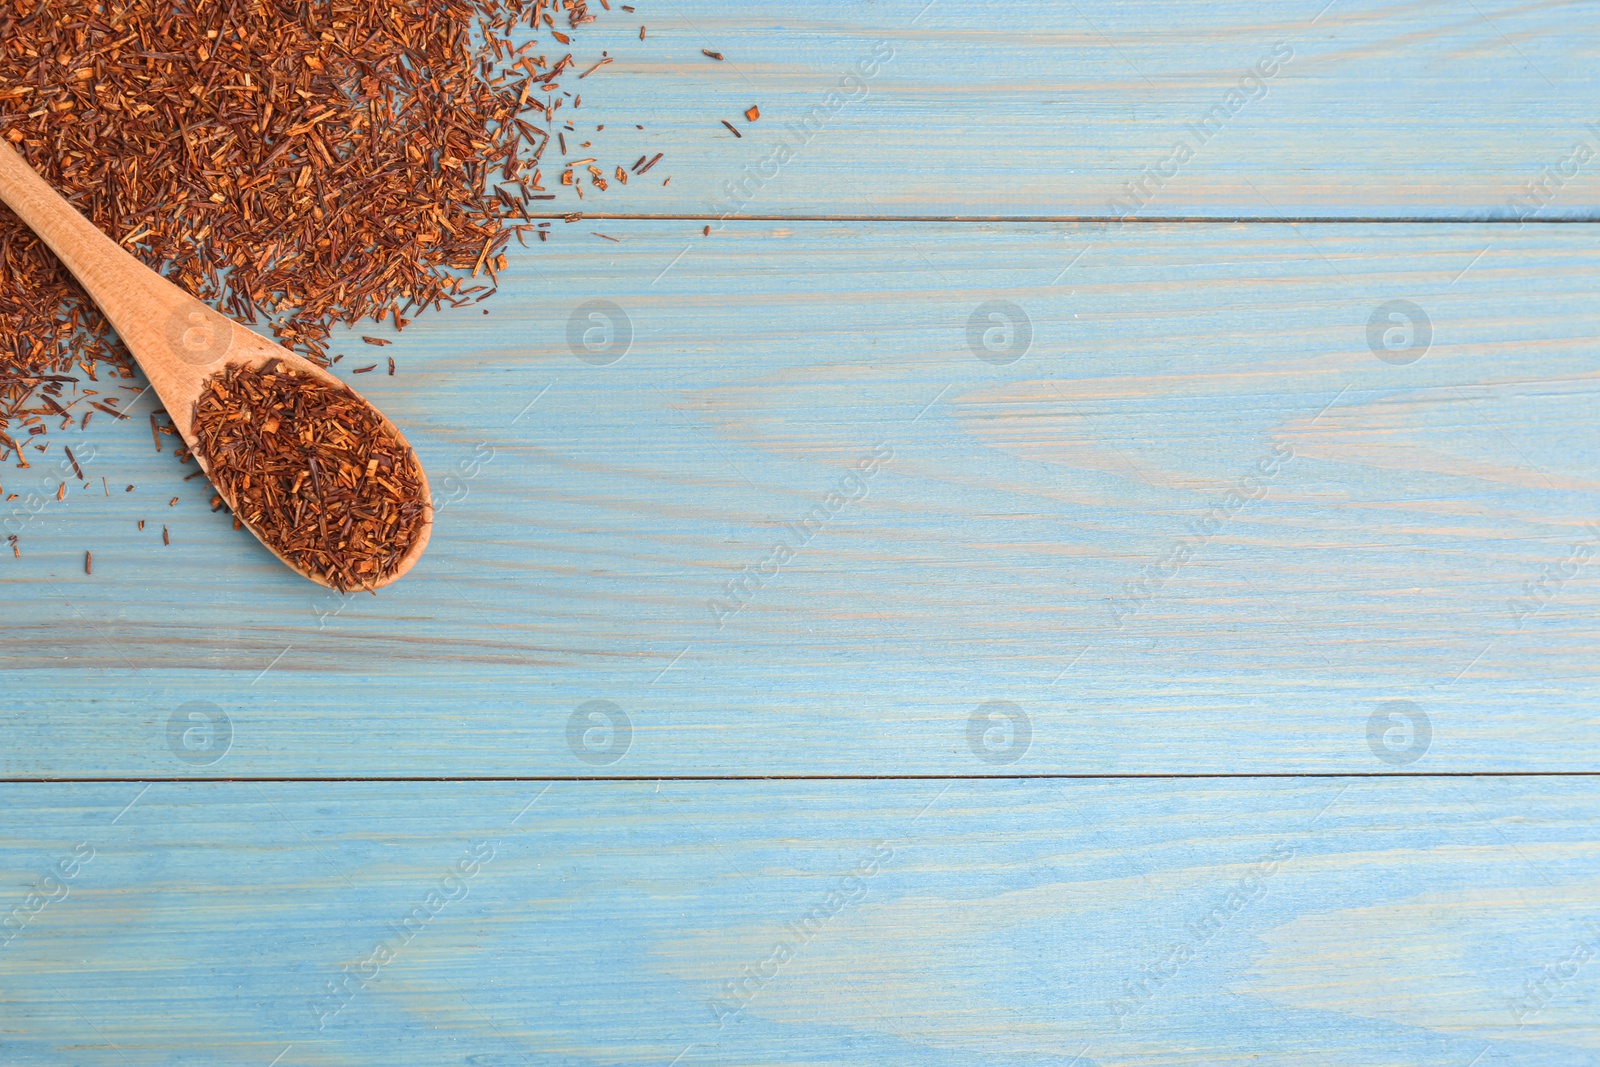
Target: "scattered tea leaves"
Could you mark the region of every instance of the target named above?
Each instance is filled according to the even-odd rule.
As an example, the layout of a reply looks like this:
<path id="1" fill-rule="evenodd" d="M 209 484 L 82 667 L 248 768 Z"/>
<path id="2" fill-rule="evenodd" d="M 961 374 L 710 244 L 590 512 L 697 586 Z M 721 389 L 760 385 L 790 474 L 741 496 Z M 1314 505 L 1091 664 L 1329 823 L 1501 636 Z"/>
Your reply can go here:
<path id="1" fill-rule="evenodd" d="M 418 309 L 475 303 L 495 291 L 505 246 L 531 226 L 531 201 L 553 198 L 539 183 L 539 165 L 564 108 L 581 104 L 559 88 L 562 74 L 592 73 L 613 60 L 607 53 L 579 64 L 570 50 L 571 32 L 597 20 L 584 0 L 349 0 L 287 4 L 213 0 L 118 0 L 88 3 L 8 0 L 0 6 L 0 134 L 102 230 L 183 287 L 233 317 L 262 326 L 288 347 L 323 363 L 334 324 L 392 320 L 398 330 Z M 60 413 L 54 397 L 105 368 L 124 380 L 134 376 L 128 355 L 94 305 L 36 237 L 0 206 L 0 461 L 22 455 L 8 427 L 27 416 Z M 465 276 L 486 262 L 491 276 L 474 284 Z M 601 178 L 574 189 L 577 194 L 606 188 Z M 91 410 L 127 418 L 102 401 Z"/>

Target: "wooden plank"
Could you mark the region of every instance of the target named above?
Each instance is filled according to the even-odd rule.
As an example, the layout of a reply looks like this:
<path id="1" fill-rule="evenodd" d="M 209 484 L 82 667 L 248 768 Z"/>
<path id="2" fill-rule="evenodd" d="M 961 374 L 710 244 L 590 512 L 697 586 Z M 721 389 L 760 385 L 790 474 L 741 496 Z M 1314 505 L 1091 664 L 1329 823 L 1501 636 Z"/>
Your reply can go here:
<path id="1" fill-rule="evenodd" d="M 23 497 L 22 559 L 0 559 L 3 772 L 10 777 L 106 775 L 499 775 L 1207 773 L 1584 770 L 1598 765 L 1594 541 L 1600 257 L 1587 227 L 1143 225 L 1106 233 L 1071 225 L 741 224 L 711 240 L 674 221 L 612 226 L 622 244 L 583 238 L 583 223 L 515 263 L 493 308 L 423 317 L 394 348 L 401 372 L 357 379 L 415 441 L 441 498 L 436 543 L 412 577 L 379 597 L 324 598 L 205 508 L 210 493 L 150 446 L 141 400 L 130 423 L 94 423 L 88 485 L 57 505 L 50 457 L 5 478 L 5 493 L 42 489 L 37 515 Z M 191 712 L 229 716 L 229 746 L 212 737 Z M 1412 327 L 1394 300 L 1423 309 L 1428 327 Z"/>
<path id="2" fill-rule="evenodd" d="M 610 189 L 562 187 L 553 148 L 544 172 L 559 211 L 795 215 L 1103 216 L 1589 218 L 1600 208 L 1600 111 L 1594 104 L 1592 71 L 1600 54 L 1600 11 L 1587 2 L 1410 3 L 1405 0 L 1143 0 L 1015 0 L 1005 3 L 823 0 L 800 8 L 774 0 L 675 0 L 627 15 L 614 11 L 579 33 L 577 59 L 585 67 L 606 51 L 615 62 L 561 89 L 582 97 L 555 114 L 574 120 L 568 159 L 595 157 Z M 660 152 L 666 155 L 648 174 L 620 186 L 613 171 Z M 761 107 L 758 122 L 742 118 L 752 104 Z"/>
<path id="3" fill-rule="evenodd" d="M 498 784 L 206 784 L 6 785 L 0 816 L 0 899 L 11 927 L 0 948 L 0 1037 L 7 1064 L 139 1067 L 194 1062 L 314 1067 L 365 1064 L 857 1064 L 999 1067 L 1020 1063 L 1156 1065 L 1577 1064 L 1594 1060 L 1599 937 L 1594 905 L 1600 799 L 1594 778 L 1223 782 L 722 782 Z"/>

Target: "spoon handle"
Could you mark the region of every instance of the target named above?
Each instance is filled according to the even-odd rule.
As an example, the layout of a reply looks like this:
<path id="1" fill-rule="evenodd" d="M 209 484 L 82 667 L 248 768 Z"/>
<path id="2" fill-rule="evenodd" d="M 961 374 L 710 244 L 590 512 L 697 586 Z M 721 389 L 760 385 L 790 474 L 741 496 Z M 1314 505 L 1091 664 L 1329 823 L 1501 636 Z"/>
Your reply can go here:
<path id="1" fill-rule="evenodd" d="M 0 197 L 48 246 L 79 281 L 141 367 L 188 446 L 195 447 L 190 430 L 191 409 L 206 378 L 226 354 L 280 355 L 294 359 L 269 341 L 232 322 L 150 268 L 92 224 L 41 177 L 11 147 L 0 140 Z"/>
<path id="2" fill-rule="evenodd" d="M 144 337 L 165 323 L 182 291 L 150 271 L 124 248 L 100 231 L 38 175 L 14 149 L 0 140 L 0 200 L 4 201 L 48 246 L 79 281 L 125 341 L 137 353 Z"/>

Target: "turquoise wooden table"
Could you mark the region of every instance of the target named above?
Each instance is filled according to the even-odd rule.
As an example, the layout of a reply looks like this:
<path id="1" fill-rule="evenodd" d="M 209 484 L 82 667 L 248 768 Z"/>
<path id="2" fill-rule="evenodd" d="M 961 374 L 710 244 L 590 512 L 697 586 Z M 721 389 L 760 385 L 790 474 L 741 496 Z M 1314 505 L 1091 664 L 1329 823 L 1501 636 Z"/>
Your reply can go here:
<path id="1" fill-rule="evenodd" d="M 584 84 L 585 120 L 617 124 L 617 156 L 666 152 L 652 179 L 552 206 L 550 240 L 515 250 L 488 308 L 425 315 L 395 340 L 398 374 L 358 380 L 416 443 L 438 493 L 435 542 L 412 576 L 376 597 L 337 598 L 300 581 L 206 506 L 209 495 L 132 423 L 97 422 L 73 440 L 89 489 L 48 468 L 0 471 L 4 523 L 23 553 L 0 561 L 0 1063 L 22 1065 L 1039 1065 L 1600 1065 L 1600 435 L 1599 5 L 1488 0 L 1187 3 L 651 0 L 585 29 L 584 48 L 616 59 Z M 719 124 L 760 106 L 737 140 Z"/>

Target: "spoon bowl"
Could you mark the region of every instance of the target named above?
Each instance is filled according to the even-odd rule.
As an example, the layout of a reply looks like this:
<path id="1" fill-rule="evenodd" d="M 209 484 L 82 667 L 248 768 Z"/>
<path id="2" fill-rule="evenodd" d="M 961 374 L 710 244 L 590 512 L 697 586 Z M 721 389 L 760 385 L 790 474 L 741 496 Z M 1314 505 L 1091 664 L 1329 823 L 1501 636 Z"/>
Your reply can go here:
<path id="1" fill-rule="evenodd" d="M 194 425 L 195 409 L 210 379 L 235 365 L 257 370 L 272 362 L 345 391 L 375 413 L 382 426 L 415 459 L 415 452 L 397 428 L 360 394 L 327 370 L 230 319 L 154 272 L 99 230 L 65 200 L 9 146 L 0 141 L 0 198 L 47 244 L 98 305 L 139 364 L 186 445 L 232 511 L 239 516 L 237 502 L 210 468 L 211 459 L 199 447 Z M 416 461 L 423 510 L 421 527 L 412 545 L 391 571 L 361 588 L 377 589 L 405 575 L 422 555 L 431 534 L 434 513 L 425 472 Z M 302 576 L 328 588 L 337 588 L 320 574 L 295 565 L 266 535 L 241 517 L 241 521 L 272 553 Z"/>

